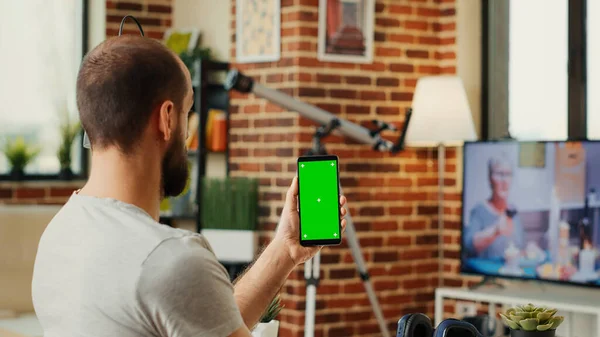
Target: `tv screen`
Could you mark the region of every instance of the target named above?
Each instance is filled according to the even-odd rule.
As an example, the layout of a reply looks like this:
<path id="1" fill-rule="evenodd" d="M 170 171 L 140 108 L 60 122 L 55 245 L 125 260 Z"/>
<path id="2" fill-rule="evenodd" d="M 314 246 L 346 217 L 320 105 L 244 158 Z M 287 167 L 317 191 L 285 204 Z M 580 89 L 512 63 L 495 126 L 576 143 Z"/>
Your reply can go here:
<path id="1" fill-rule="evenodd" d="M 503 142 L 469 142 L 464 145 L 464 158 L 461 269 L 463 273 L 512 278 L 534 279 L 600 286 L 600 262 L 598 250 L 600 245 L 600 142 L 525 142 L 507 141 Z"/>

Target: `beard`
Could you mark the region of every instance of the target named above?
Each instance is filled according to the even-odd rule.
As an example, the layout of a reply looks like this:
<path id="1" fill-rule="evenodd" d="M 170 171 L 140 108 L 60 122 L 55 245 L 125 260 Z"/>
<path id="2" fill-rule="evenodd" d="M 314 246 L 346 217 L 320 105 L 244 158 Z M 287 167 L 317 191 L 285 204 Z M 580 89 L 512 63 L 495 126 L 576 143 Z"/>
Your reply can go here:
<path id="1" fill-rule="evenodd" d="M 164 198 L 177 196 L 181 194 L 185 188 L 189 176 L 189 172 L 187 158 L 187 152 L 184 145 L 184 141 L 178 138 L 172 142 L 172 143 L 165 155 L 162 162 L 162 195 Z"/>

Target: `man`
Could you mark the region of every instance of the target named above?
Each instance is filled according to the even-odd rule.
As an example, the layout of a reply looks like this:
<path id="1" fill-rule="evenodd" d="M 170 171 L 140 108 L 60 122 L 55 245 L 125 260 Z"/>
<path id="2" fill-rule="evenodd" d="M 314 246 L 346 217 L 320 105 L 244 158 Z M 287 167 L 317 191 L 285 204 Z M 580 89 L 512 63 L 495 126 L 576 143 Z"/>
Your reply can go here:
<path id="1" fill-rule="evenodd" d="M 209 245 L 201 235 L 161 225 L 157 222 L 161 198 L 181 194 L 188 178 L 185 142 L 188 112 L 194 103 L 190 75 L 178 57 L 157 41 L 137 36 L 122 36 L 109 39 L 90 52 L 83 61 L 77 80 L 77 100 L 81 123 L 91 141 L 92 159 L 90 178 L 82 189 L 74 193 L 48 226 L 41 238 L 35 264 L 32 288 L 34 306 L 46 337 L 91 336 L 162 336 L 166 337 L 221 336 L 249 337 L 252 328 L 293 269 L 316 254 L 318 248 L 300 247 L 297 208 L 297 178 L 292 181 L 275 237 L 253 265 L 233 287 L 224 268 L 217 261 Z"/>
<path id="2" fill-rule="evenodd" d="M 519 216 L 516 212 L 514 206 L 510 205 L 508 200 L 513 176 L 513 165 L 505 152 L 497 156 L 491 157 L 488 162 L 487 169 L 491 193 L 490 198 L 479 203 L 471 210 L 469 220 L 465 227 L 464 233 L 467 253 L 471 256 L 489 259 L 496 258 L 503 258 L 506 250 L 511 244 L 521 251 L 524 247 L 523 229 Z"/>

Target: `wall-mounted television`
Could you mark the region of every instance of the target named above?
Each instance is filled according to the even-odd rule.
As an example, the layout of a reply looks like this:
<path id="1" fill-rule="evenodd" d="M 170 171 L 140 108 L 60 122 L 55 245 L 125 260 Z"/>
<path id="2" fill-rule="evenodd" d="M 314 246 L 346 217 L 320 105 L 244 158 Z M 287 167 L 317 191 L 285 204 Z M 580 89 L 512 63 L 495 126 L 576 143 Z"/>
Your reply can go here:
<path id="1" fill-rule="evenodd" d="M 555 141 L 535 142 L 513 141 L 491 141 L 487 142 L 467 142 L 464 147 L 463 166 L 461 272 L 495 277 L 529 279 L 593 286 L 600 286 L 600 141 Z"/>

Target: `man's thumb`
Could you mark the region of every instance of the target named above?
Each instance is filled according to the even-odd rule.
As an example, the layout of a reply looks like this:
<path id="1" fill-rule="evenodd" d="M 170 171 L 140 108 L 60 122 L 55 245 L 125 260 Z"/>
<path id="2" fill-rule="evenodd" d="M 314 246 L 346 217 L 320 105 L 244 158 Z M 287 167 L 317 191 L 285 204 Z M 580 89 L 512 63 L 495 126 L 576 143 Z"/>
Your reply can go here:
<path id="1" fill-rule="evenodd" d="M 298 178 L 299 177 L 295 176 L 292 181 L 291 185 L 288 189 L 286 196 L 286 203 L 289 203 L 290 206 L 295 207 L 296 201 L 296 197 L 298 194 Z"/>

